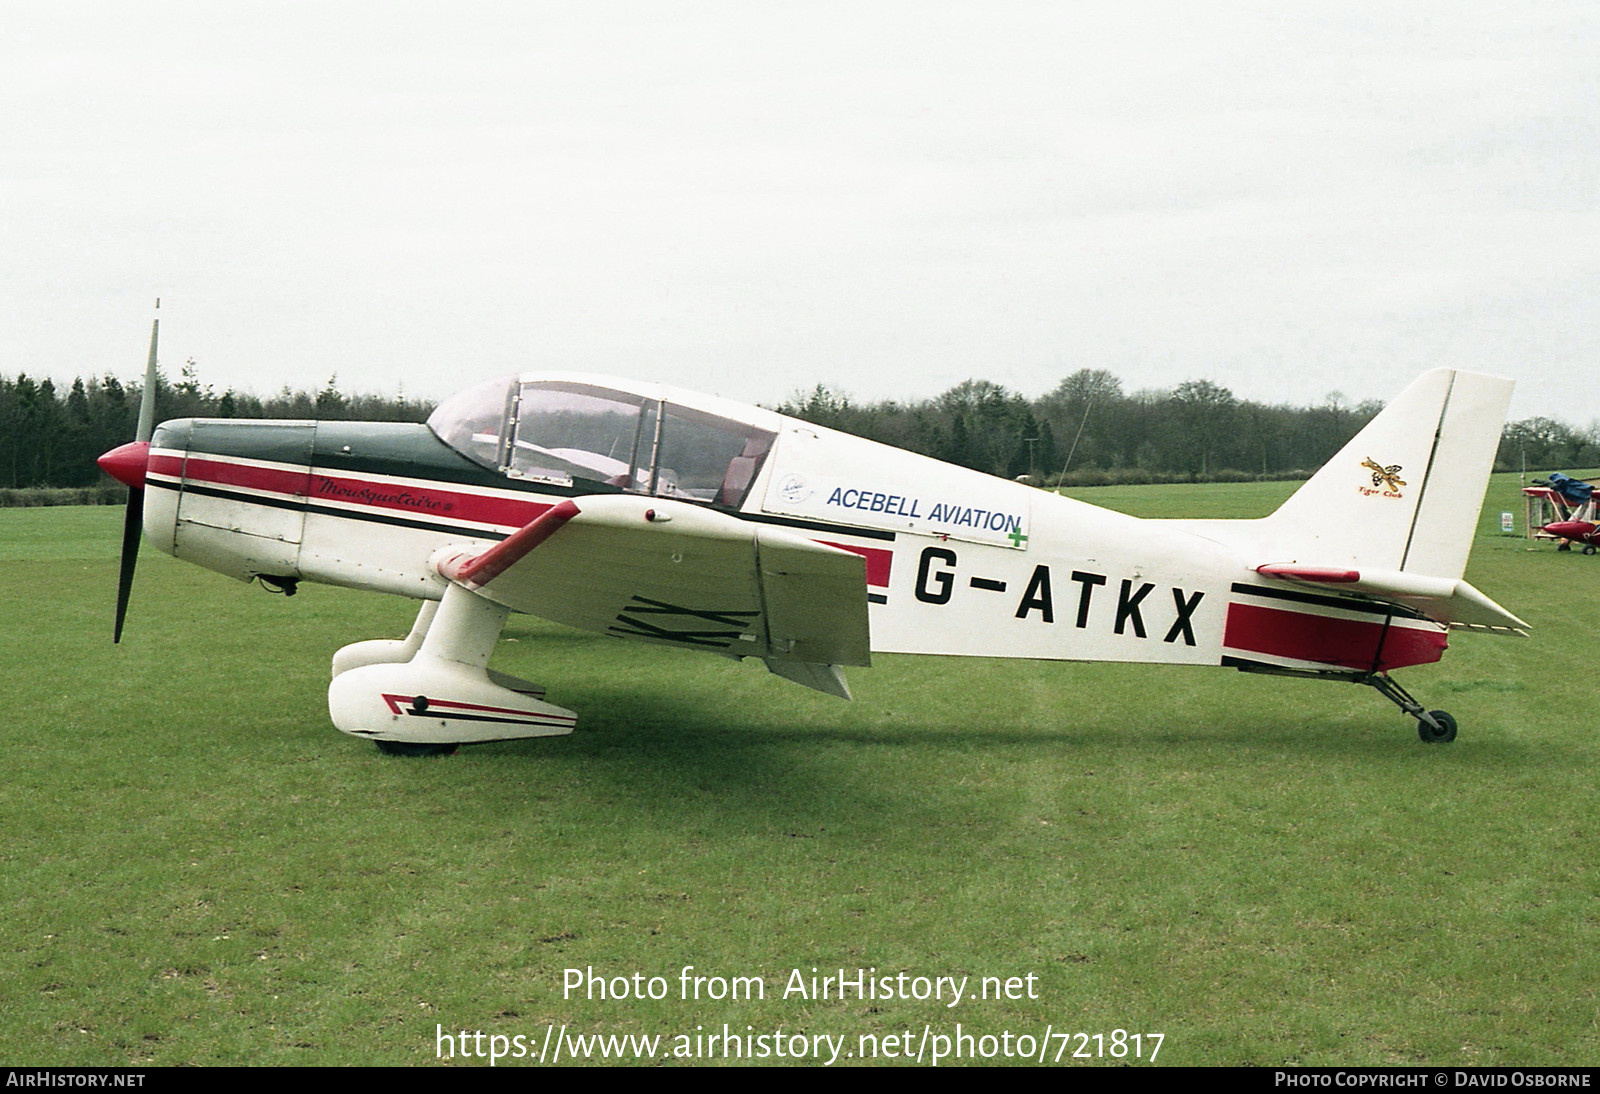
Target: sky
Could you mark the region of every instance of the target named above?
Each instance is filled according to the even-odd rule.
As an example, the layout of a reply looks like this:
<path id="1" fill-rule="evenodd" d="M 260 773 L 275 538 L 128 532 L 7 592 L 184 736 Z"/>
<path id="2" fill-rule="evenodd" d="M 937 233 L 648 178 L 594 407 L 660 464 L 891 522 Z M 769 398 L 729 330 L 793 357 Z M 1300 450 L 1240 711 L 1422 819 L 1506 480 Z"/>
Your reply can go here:
<path id="1" fill-rule="evenodd" d="M 192 357 L 203 383 L 266 394 L 287 386 L 438 398 L 485 377 L 548 367 L 665 382 L 769 406 L 822 382 L 862 400 L 927 398 L 972 377 L 1038 397 L 1080 368 L 1109 368 L 1130 391 L 1207 378 L 1258 402 L 1388 399 L 1428 367 L 1461 367 L 1515 378 L 1512 419 L 1544 414 L 1584 428 L 1600 414 L 1600 8 L 1590 2 L 1109 2 L 722 0 L 475 3 L 0 3 L 0 373 L 58 377 L 142 372 L 153 299 L 162 298 L 162 365 L 171 377 Z"/>

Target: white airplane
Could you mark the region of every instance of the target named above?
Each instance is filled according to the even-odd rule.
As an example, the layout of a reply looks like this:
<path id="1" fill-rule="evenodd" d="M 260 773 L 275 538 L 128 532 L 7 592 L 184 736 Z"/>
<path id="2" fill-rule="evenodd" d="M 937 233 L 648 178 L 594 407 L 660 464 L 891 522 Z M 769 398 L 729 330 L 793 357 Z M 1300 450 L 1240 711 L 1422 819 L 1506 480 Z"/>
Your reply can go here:
<path id="1" fill-rule="evenodd" d="M 1526 625 L 1462 579 L 1512 383 L 1451 369 L 1429 372 L 1412 384 L 1270 517 L 1253 520 L 1143 520 L 755 408 L 668 387 L 553 371 L 485 382 L 443 402 L 426 424 L 178 419 L 153 429 L 154 331 L 139 440 L 104 455 L 100 464 L 131 488 L 115 629 L 120 637 L 141 529 L 159 549 L 206 568 L 293 594 L 302 579 L 420 599 L 418 618 L 406 639 L 356 642 L 334 654 L 328 704 L 336 727 L 400 755 L 448 753 L 461 744 L 572 733 L 577 714 L 544 701 L 543 688 L 486 668 L 509 613 L 519 611 L 601 634 L 764 661 L 773 674 L 848 699 L 843 667 L 868 665 L 873 652 L 1200 665 L 1369 684 L 1416 719 L 1423 741 L 1452 741 L 1456 720 L 1418 704 L 1389 673 L 1440 659 L 1452 629 L 1524 635 Z"/>

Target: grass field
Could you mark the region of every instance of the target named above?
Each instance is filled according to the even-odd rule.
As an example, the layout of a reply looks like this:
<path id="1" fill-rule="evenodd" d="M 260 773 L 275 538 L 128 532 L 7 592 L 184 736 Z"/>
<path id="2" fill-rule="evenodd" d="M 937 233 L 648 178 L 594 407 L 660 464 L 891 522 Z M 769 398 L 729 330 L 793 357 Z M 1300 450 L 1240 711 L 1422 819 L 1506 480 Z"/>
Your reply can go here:
<path id="1" fill-rule="evenodd" d="M 472 747 L 448 759 L 396 760 L 332 730 L 325 710 L 328 656 L 344 642 L 404 633 L 414 611 L 399 601 L 316 586 L 286 600 L 144 550 L 123 645 L 109 643 L 120 511 L 113 508 L 0 510 L 0 651 L 7 724 L 0 841 L 0 1064 L 415 1064 L 435 1061 L 437 1027 L 543 1041 L 549 1023 L 575 1034 L 660 1034 L 667 1054 L 680 1034 L 829 1034 L 857 1052 L 862 1034 L 1004 1035 L 1163 1033 L 1157 1064 L 1594 1064 L 1600 1061 L 1600 886 L 1595 689 L 1600 561 L 1496 534 L 1501 509 L 1522 513 L 1514 475 L 1494 479 L 1468 578 L 1535 626 L 1528 641 L 1459 635 L 1443 663 L 1399 674 L 1413 693 L 1461 721 L 1455 744 L 1422 745 L 1410 720 L 1367 689 L 1214 670 L 886 657 L 852 675 L 854 704 L 818 696 L 748 666 L 571 632 L 515 616 L 494 665 L 542 682 L 582 719 L 573 737 Z M 942 1002 L 782 997 L 792 969 L 938 977 L 1034 977 L 1035 999 Z M 1294 484 L 1080 489 L 1074 495 L 1148 516 L 1262 515 Z M 563 969 L 591 967 L 603 976 L 662 976 L 671 989 L 662 1001 L 563 999 Z M 763 976 L 765 1000 L 680 1000 L 680 967 L 708 976 Z"/>

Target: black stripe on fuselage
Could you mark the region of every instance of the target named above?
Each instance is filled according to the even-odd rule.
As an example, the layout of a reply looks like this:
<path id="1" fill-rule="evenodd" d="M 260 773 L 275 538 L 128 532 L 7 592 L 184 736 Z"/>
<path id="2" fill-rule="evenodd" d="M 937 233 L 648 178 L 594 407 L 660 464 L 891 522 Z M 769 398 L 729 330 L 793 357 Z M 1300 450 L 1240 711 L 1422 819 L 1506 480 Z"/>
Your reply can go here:
<path id="1" fill-rule="evenodd" d="M 1222 655 L 1219 663 L 1222 668 L 1233 668 L 1245 672 L 1301 678 L 1336 678 L 1357 681 L 1371 674 L 1358 670 L 1349 670 L 1333 668 L 1319 669 L 1293 668 L 1233 655 Z"/>
<path id="2" fill-rule="evenodd" d="M 508 538 L 509 533 L 427 521 L 395 515 L 381 511 L 338 508 L 304 500 L 252 493 L 185 480 L 180 488 L 184 492 L 283 509 L 455 535 L 460 534 L 475 538 L 501 540 Z M 737 519 L 835 535 L 893 541 L 896 533 L 823 523 L 717 509 Z M 179 485 L 152 478 L 147 485 L 179 491 Z M 570 497 L 593 496 L 578 490 L 560 491 Z M 227 457 L 226 453 L 202 453 L 203 455 Z M 553 492 L 540 489 L 541 494 Z"/>
<path id="3" fill-rule="evenodd" d="M 281 509 L 349 519 L 398 527 L 480 539 L 505 540 L 510 533 L 419 520 L 375 510 L 359 510 L 339 508 L 290 498 L 267 496 L 194 483 L 186 481 L 181 488 L 182 492 Z M 180 489 L 176 484 L 150 478 L 147 485 L 176 491 Z"/>
<path id="4" fill-rule="evenodd" d="M 845 525 L 758 513 L 750 513 L 734 510 L 718 509 L 717 511 L 739 519 L 751 522 L 837 535 L 851 536 L 893 542 L 897 533 Z"/>
<path id="5" fill-rule="evenodd" d="M 1381 601 L 1309 593 L 1285 589 L 1269 588 L 1241 583 L 1232 583 L 1231 592 L 1254 596 L 1378 615 L 1420 620 L 1426 620 L 1427 616 L 1404 606 Z"/>

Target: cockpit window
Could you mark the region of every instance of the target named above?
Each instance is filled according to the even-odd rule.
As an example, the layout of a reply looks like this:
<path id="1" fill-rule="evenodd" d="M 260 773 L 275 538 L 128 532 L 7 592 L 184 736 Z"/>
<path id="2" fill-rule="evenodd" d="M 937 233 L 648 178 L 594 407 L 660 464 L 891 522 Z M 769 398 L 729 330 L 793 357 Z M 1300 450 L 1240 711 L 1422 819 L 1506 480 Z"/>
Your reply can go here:
<path id="1" fill-rule="evenodd" d="M 548 381 L 521 384 L 505 379 L 479 385 L 442 402 L 427 422 L 434 433 L 453 448 L 477 462 L 510 476 L 592 493 L 623 491 L 709 503 L 734 509 L 742 505 L 776 435 L 744 423 L 624 391 L 579 383 Z"/>
<path id="2" fill-rule="evenodd" d="M 517 418 L 508 469 L 509 475 L 564 485 L 607 486 L 616 489 L 639 489 L 636 470 L 649 455 L 655 432 L 656 401 L 615 391 L 572 384 L 524 384 L 516 410 Z"/>
<path id="3" fill-rule="evenodd" d="M 772 446 L 774 434 L 741 423 L 670 404 L 666 407 L 659 452 L 657 494 L 737 507 L 743 502 L 763 458 Z"/>

